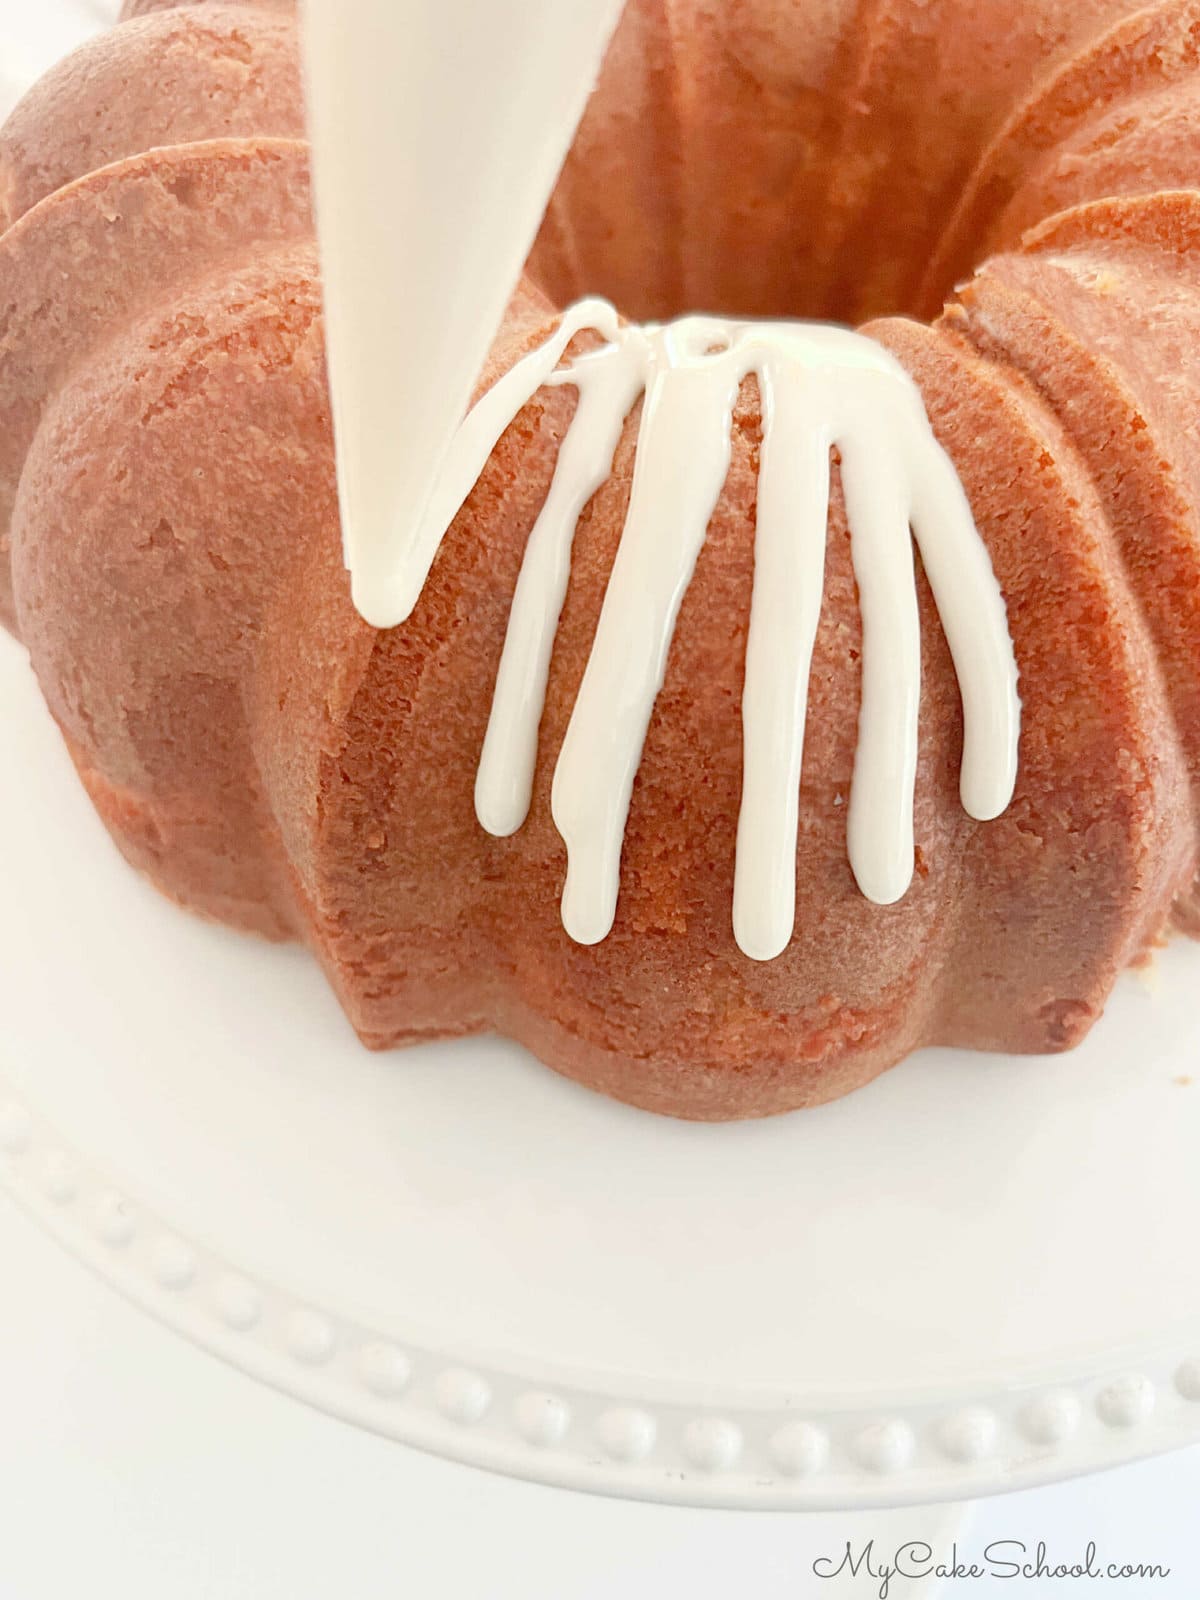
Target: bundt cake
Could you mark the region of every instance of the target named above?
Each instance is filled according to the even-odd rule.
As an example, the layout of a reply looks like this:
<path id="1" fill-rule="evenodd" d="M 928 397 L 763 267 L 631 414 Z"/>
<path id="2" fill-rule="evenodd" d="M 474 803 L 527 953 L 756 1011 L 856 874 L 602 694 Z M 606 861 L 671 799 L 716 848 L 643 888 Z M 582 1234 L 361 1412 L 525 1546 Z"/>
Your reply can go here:
<path id="1" fill-rule="evenodd" d="M 753 379 L 737 391 L 728 475 L 685 595 L 631 798 L 615 923 L 599 944 L 574 943 L 559 919 L 566 853 L 551 816 L 551 778 L 585 669 L 631 492 L 634 422 L 581 518 L 550 670 L 528 821 L 509 838 L 492 837 L 475 819 L 475 777 L 521 558 L 577 402 L 569 384 L 541 388 L 499 440 L 402 627 L 374 629 L 355 612 L 342 553 L 293 8 L 288 0 L 133 1 L 121 23 L 49 74 L 0 132 L 0 615 L 22 639 L 84 785 L 124 855 L 178 902 L 237 927 L 309 944 L 363 1042 L 375 1048 L 494 1029 L 581 1082 L 643 1107 L 700 1120 L 758 1116 L 835 1098 L 927 1043 L 1035 1053 L 1072 1047 L 1097 1019 L 1115 978 L 1174 926 L 1200 933 L 1196 802 L 1200 773 L 1200 373 L 1200 0 L 717 0 L 630 0 L 484 374 L 480 394 L 549 336 L 568 301 L 603 294 L 626 316 L 662 319 L 693 311 L 853 322 L 904 368 L 957 472 L 1004 597 L 1023 703 L 1016 793 L 1002 816 L 979 823 L 958 804 L 963 718 L 953 662 L 920 567 L 921 679 L 913 883 L 896 904 L 875 905 L 857 889 L 845 844 L 862 680 L 862 627 L 844 498 L 835 466 L 800 786 L 794 937 L 774 960 L 750 960 L 734 941 L 730 913 L 742 772 L 741 698 L 751 594 L 763 401 Z"/>

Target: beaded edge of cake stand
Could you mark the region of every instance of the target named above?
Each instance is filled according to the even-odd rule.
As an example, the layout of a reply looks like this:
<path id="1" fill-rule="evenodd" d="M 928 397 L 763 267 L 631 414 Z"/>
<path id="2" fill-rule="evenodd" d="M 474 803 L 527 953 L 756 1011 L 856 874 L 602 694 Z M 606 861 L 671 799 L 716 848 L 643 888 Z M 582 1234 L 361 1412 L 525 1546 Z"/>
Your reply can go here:
<path id="1" fill-rule="evenodd" d="M 612 1385 L 573 1379 L 550 1383 L 516 1369 L 404 1343 L 247 1273 L 184 1236 L 57 1138 L 55 1131 L 16 1096 L 0 1092 L 0 1186 L 53 1237 L 130 1300 L 230 1364 L 345 1421 L 451 1459 L 539 1482 L 644 1500 L 762 1509 L 833 1509 L 963 1498 L 1030 1485 L 1181 1446 L 1200 1438 L 1200 1329 L 1192 1343 L 1124 1368 L 1043 1384 L 1015 1385 L 980 1396 L 933 1396 L 892 1406 L 823 1400 L 756 1405 L 707 1403 L 673 1395 L 620 1394 Z"/>

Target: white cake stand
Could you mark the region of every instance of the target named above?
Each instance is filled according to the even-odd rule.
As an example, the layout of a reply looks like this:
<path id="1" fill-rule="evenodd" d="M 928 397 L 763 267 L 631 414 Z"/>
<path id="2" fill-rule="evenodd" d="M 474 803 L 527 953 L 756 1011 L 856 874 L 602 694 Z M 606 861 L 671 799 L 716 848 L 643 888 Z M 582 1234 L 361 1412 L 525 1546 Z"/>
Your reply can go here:
<path id="1" fill-rule="evenodd" d="M 613 1105 L 561 1080 L 506 1043 L 490 1040 L 374 1057 L 359 1049 L 310 959 L 199 923 L 164 902 L 120 862 L 79 788 L 19 649 L 0 646 L 3 1033 L 0 1037 L 0 1181 L 47 1230 L 145 1309 L 240 1368 L 359 1426 L 504 1473 L 625 1496 L 728 1506 L 845 1508 L 969 1497 L 1100 1467 L 1200 1439 L 1200 1081 L 1196 1086 L 1200 952 L 1180 943 L 1163 954 L 1150 979 L 1128 978 L 1086 1046 L 1067 1058 L 1022 1061 L 931 1051 L 840 1104 L 764 1123 L 721 1127 L 682 1125 Z"/>

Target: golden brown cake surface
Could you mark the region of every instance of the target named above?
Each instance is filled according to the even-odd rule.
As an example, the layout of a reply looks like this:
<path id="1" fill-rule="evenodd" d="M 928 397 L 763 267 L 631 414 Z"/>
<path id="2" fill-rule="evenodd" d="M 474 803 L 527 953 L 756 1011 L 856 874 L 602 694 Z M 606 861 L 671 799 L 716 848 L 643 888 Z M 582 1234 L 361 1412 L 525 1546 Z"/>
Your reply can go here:
<path id="1" fill-rule="evenodd" d="M 574 404 L 569 389 L 542 390 L 508 430 L 451 530 L 410 622 L 378 633 L 354 613 L 342 561 L 293 16 L 289 4 L 141 4 L 41 83 L 0 135 L 0 613 L 20 632 L 85 785 L 123 852 L 176 900 L 235 925 L 310 944 L 364 1042 L 376 1046 L 498 1028 L 561 1071 L 637 1105 L 699 1119 L 763 1115 L 844 1094 L 926 1042 L 1037 1052 L 1072 1046 L 1096 1019 L 1115 977 L 1175 920 L 1194 929 L 1200 736 L 1200 457 L 1195 435 L 1200 350 L 1198 5 L 1117 0 L 825 0 L 631 0 L 481 387 L 546 334 L 565 299 L 600 291 L 634 316 L 706 311 L 859 319 L 910 371 L 962 480 L 1007 601 L 1025 705 L 1017 795 L 998 821 L 974 823 L 957 804 L 961 717 L 955 674 L 923 577 L 921 747 L 916 796 L 917 876 L 902 902 L 881 908 L 859 895 L 846 856 L 846 806 L 857 738 L 861 626 L 837 477 L 803 760 L 795 937 L 776 961 L 752 962 L 734 944 L 729 911 L 742 770 L 740 699 L 752 572 L 760 405 L 749 379 L 735 411 L 731 470 L 683 608 L 632 799 L 615 928 L 599 946 L 573 945 L 559 919 L 565 851 L 550 818 L 549 781 L 588 653 L 630 490 L 634 424 L 582 521 L 551 671 L 530 820 L 512 839 L 493 839 L 475 821 L 473 783 L 518 565 Z"/>

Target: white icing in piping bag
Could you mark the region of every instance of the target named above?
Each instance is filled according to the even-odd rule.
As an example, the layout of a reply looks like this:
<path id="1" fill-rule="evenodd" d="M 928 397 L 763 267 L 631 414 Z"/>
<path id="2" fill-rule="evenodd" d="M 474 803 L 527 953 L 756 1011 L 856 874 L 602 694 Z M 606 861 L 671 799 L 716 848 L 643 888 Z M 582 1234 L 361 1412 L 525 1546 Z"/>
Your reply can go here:
<path id="1" fill-rule="evenodd" d="M 435 0 L 302 0 L 301 15 L 345 556 L 357 608 L 375 626 L 393 626 L 407 617 L 421 589 L 410 581 L 422 565 L 412 548 L 444 452 L 460 422 L 538 228 L 621 11 L 623 0 L 485 0 L 471 7 Z"/>

